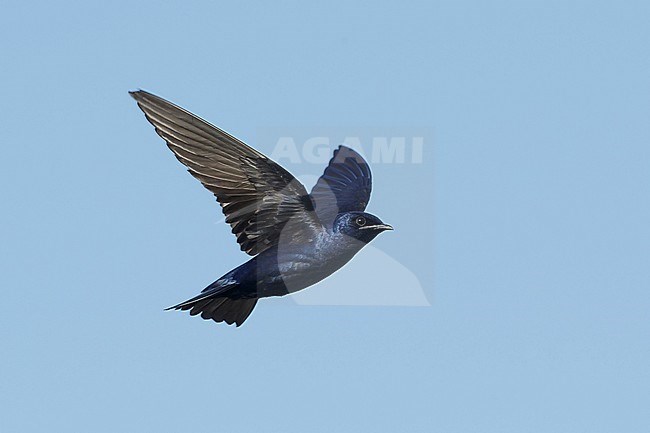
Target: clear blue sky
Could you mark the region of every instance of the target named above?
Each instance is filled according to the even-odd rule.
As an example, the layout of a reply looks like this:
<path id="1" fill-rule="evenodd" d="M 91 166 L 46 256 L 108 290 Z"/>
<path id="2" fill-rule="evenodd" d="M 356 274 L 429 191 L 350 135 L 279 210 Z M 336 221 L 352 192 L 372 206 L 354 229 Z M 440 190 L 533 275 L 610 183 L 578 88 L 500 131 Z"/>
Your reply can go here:
<path id="1" fill-rule="evenodd" d="M 209 2 L 4 2 L 0 16 L 2 151 L 0 233 L 2 312 L 0 316 L 0 431 L 5 432 L 364 432 L 577 432 L 646 433 L 650 427 L 650 42 L 650 7 L 647 2 L 527 1 L 426 2 L 418 5 L 335 2 L 230 5 Z M 374 190 L 369 209 L 396 227 L 350 264 L 338 288 L 348 293 L 401 293 L 417 281 L 431 306 L 306 305 L 286 299 L 262 300 L 245 326 L 235 330 L 162 309 L 186 298 L 244 260 L 212 197 L 180 167 L 126 93 L 135 88 L 147 89 L 187 107 L 268 154 L 274 151 L 273 131 L 296 136 L 315 129 L 333 137 L 355 129 L 380 136 L 382 129 L 410 136 L 426 130 L 421 164 L 376 163 Z M 285 164 L 299 176 L 319 176 L 323 163 Z M 402 269 L 372 262 L 373 253 L 392 258 Z M 325 285 L 307 289 L 323 294 Z"/>

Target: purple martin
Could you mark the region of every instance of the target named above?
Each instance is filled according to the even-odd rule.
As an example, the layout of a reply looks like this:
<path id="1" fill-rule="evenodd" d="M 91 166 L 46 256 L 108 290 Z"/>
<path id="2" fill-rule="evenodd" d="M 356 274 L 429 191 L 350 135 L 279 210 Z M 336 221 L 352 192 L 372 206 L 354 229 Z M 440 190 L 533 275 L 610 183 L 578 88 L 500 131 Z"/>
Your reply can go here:
<path id="1" fill-rule="evenodd" d="M 356 151 L 344 146 L 338 147 L 323 174 L 309 194 L 301 183 L 280 165 L 236 138 L 187 111 L 153 94 L 140 90 L 129 92 L 154 128 L 176 157 L 202 185 L 214 194 L 242 250 L 253 257 L 245 263 L 227 273 L 204 289 L 200 294 L 166 310 L 188 310 L 192 316 L 200 314 L 203 319 L 240 325 L 249 317 L 259 298 L 286 295 L 306 288 L 324 279 L 343 266 L 362 248 L 380 233 L 393 228 L 374 215 L 364 212 L 371 194 L 371 173 L 368 164 Z"/>

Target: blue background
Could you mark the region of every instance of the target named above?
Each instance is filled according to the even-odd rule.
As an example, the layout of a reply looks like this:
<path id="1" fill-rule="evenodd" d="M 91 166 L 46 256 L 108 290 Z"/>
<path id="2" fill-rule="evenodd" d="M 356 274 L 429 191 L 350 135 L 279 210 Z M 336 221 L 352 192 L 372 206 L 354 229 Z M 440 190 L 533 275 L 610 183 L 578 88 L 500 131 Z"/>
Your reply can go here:
<path id="1" fill-rule="evenodd" d="M 650 8 L 647 2 L 525 1 L 429 2 L 422 4 L 330 3 L 317 6 L 294 3 L 225 5 L 212 2 L 24 2 L 3 2 L 0 18 L 2 151 L 0 233 L 2 312 L 0 319 L 0 430 L 4 432 L 80 431 L 101 432 L 191 431 L 240 432 L 647 432 L 650 425 L 650 265 L 650 125 Z M 269 154 L 274 144 L 254 140 L 260 127 L 316 125 L 371 125 L 433 129 L 420 165 L 377 164 L 371 210 L 399 229 L 376 240 L 375 245 L 410 268 L 421 281 L 432 307 L 299 306 L 280 299 L 264 300 L 241 329 L 220 326 L 161 309 L 192 295 L 244 259 L 210 195 L 180 167 L 125 92 L 141 87 L 173 100 Z M 364 273 L 351 262 L 350 290 L 364 284 Z M 318 176 L 323 167 L 309 166 L 304 170 Z"/>

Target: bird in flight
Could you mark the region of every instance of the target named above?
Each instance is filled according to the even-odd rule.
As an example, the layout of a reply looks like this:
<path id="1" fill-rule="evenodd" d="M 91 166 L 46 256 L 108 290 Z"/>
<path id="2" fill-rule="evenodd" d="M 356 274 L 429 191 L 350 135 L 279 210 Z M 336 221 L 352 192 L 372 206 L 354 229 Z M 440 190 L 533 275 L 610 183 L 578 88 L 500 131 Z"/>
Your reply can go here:
<path id="1" fill-rule="evenodd" d="M 380 233 L 393 228 L 374 215 L 364 212 L 371 194 L 371 173 L 368 164 L 356 151 L 344 146 L 338 147 L 323 174 L 309 194 L 301 183 L 280 165 L 236 138 L 187 111 L 153 94 L 140 90 L 129 92 L 154 128 L 176 157 L 202 185 L 214 194 L 242 250 L 253 257 L 245 263 L 225 274 L 193 298 L 168 308 L 168 310 L 189 310 L 191 315 L 200 315 L 204 319 L 239 326 L 247 319 L 260 298 L 286 295 L 306 288 L 329 276 L 348 262 L 351 258 Z"/>

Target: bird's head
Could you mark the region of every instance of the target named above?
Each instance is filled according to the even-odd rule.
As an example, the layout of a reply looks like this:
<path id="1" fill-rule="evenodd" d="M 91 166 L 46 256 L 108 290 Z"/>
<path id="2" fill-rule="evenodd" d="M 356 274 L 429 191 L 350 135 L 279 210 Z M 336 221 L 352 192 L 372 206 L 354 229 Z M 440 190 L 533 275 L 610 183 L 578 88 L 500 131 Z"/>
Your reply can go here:
<path id="1" fill-rule="evenodd" d="M 335 220 L 334 225 L 334 232 L 338 232 L 346 235 L 363 242 L 368 243 L 376 237 L 380 233 L 387 230 L 394 230 L 391 226 L 382 222 L 379 218 L 371 214 L 363 212 L 346 212 L 338 215 Z"/>

